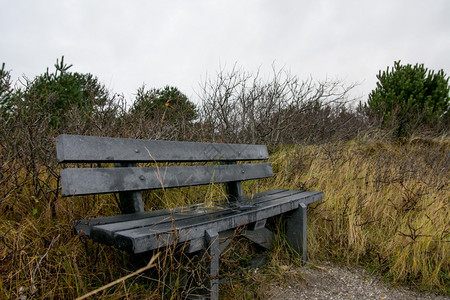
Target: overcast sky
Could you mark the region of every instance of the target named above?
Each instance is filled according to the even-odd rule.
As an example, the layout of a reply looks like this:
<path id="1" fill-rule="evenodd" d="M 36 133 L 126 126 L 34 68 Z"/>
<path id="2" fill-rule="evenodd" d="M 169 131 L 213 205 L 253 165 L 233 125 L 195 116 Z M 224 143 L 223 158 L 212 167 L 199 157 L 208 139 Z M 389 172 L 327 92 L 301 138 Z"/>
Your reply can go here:
<path id="1" fill-rule="evenodd" d="M 207 76 L 213 77 L 220 69 L 231 69 L 235 63 L 244 70 L 254 72 L 259 68 L 263 74 L 268 74 L 273 63 L 278 68 L 284 68 L 301 79 L 339 78 L 347 83 L 361 82 L 353 93 L 364 100 L 376 84 L 378 71 L 392 65 L 396 59 L 408 64 L 423 63 L 430 69 L 441 69 L 450 74 L 450 0 L 377 0 L 373 1 L 357 0 L 304 1 L 266 0 L 203 0 L 168 1 L 138 0 L 119 1 L 107 0 L 46 0 L 0 0 L 0 62 L 5 62 L 14 79 L 24 75 L 31 79 L 53 65 L 63 54 L 67 63 L 73 64 L 72 71 L 95 74 L 109 89 L 122 94 L 131 101 L 137 89 L 144 84 L 151 89 L 171 85 L 177 87 L 195 102 L 199 84 Z"/>

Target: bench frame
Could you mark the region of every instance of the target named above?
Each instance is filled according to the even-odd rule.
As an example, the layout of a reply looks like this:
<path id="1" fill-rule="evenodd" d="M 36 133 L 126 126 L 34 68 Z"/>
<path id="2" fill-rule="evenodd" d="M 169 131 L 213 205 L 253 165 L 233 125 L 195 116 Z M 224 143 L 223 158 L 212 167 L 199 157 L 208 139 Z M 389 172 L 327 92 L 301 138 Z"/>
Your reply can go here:
<path id="1" fill-rule="evenodd" d="M 306 226 L 307 205 L 323 198 L 323 192 L 291 190 L 271 190 L 251 196 L 244 195 L 241 181 L 269 177 L 273 176 L 271 165 L 267 163 L 237 163 L 251 161 L 260 161 L 269 159 L 266 145 L 226 144 L 160 141 L 69 135 L 61 135 L 56 138 L 57 158 L 60 163 L 114 163 L 114 168 L 68 168 L 61 170 L 61 183 L 63 197 L 108 193 L 118 193 L 122 215 L 76 221 L 74 228 L 77 234 L 87 236 L 95 241 L 113 246 L 131 253 L 140 253 L 172 245 L 176 243 L 185 243 L 185 252 L 190 253 L 201 251 L 209 257 L 206 286 L 199 289 L 200 294 L 212 299 L 218 299 L 219 291 L 218 279 L 220 254 L 227 244 L 220 244 L 220 238 L 229 235 L 236 228 L 245 226 L 244 236 L 265 248 L 269 248 L 273 239 L 273 233 L 265 227 L 267 219 L 282 214 L 287 214 L 286 229 L 288 243 L 301 255 L 304 263 L 308 258 L 307 253 Z M 213 183 L 226 183 L 227 198 L 213 207 L 200 204 L 176 208 L 145 212 L 141 191 L 199 185 L 204 185 Z M 137 163 L 159 164 L 155 167 L 137 167 Z M 175 166 L 166 163 L 181 163 L 197 163 L 197 165 Z"/>

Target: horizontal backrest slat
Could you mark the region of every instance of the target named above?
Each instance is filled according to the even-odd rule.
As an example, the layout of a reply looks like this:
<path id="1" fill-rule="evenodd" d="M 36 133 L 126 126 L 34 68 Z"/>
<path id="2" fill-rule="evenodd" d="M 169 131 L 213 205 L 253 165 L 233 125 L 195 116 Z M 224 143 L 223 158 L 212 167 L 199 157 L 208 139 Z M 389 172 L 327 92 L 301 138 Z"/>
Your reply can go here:
<path id="1" fill-rule="evenodd" d="M 178 187 L 237 181 L 264 178 L 273 176 L 272 169 L 270 163 L 259 163 L 257 164 L 237 164 L 217 165 L 162 167 L 138 167 L 116 168 L 69 168 L 61 171 L 61 183 L 63 196 L 96 194 L 129 191 L 134 191 Z"/>
<path id="2" fill-rule="evenodd" d="M 268 154 L 267 147 L 263 145 L 229 144 L 164 141 L 131 139 L 69 135 L 61 135 L 56 138 L 57 157 L 59 162 L 85 163 L 100 162 L 179 162 L 202 161 L 237 161 L 260 160 L 268 159 Z"/>

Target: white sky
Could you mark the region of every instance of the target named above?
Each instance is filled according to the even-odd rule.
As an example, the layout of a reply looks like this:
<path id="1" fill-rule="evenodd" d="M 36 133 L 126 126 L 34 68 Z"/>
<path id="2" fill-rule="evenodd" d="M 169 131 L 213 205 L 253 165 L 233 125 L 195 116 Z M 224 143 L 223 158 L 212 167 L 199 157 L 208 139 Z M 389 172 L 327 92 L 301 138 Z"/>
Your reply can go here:
<path id="1" fill-rule="evenodd" d="M 52 71 L 57 58 L 64 55 L 66 63 L 73 64 L 72 71 L 93 74 L 110 89 L 117 93 L 123 93 L 129 101 L 144 82 L 148 88 L 159 88 L 167 85 L 176 86 L 195 102 L 199 84 L 207 75 L 212 77 L 221 69 L 231 69 L 235 63 L 245 71 L 255 72 L 260 67 L 263 74 L 268 74 L 273 64 L 278 68 L 283 67 L 301 79 L 307 79 L 310 75 L 313 79 L 338 78 L 349 84 L 356 82 L 362 83 L 354 91 L 354 95 L 366 99 L 369 92 L 375 87 L 378 71 L 392 65 L 397 59 L 405 63 L 424 63 L 429 69 L 450 71 L 450 0 L 341 0 L 290 1 L 286 0 L 224 0 L 220 1 L 192 0 L 179 1 L 133 0 L 124 1 L 104 0 L 45 0 L 0 0 L 0 59 L 12 73 L 14 80 L 23 75 L 31 79 L 35 76 L 44 73 L 48 66 Z"/>

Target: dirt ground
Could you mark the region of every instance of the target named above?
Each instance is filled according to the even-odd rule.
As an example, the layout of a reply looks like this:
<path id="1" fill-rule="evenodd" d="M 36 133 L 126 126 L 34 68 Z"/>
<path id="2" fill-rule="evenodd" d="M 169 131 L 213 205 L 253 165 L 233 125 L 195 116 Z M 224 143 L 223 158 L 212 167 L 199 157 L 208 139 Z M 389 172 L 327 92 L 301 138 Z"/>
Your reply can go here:
<path id="1" fill-rule="evenodd" d="M 289 299 L 377 299 L 381 300 L 396 299 L 437 299 L 439 300 L 450 299 L 449 296 L 426 293 L 421 292 L 404 287 L 394 287 L 382 281 L 379 277 L 369 274 L 364 268 L 341 266 L 326 262 L 328 263 L 310 264 L 292 271 L 298 272 L 299 276 L 283 285 L 275 284 L 270 288 L 268 299 L 272 300 Z"/>

